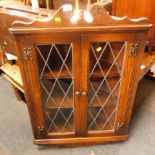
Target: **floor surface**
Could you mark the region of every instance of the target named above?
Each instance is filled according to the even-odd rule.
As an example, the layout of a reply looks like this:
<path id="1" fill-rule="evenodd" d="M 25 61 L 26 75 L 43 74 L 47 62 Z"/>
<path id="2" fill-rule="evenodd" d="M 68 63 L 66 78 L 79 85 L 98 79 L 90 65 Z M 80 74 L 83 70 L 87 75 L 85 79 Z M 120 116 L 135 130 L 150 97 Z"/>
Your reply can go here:
<path id="1" fill-rule="evenodd" d="M 147 79 L 143 79 L 139 84 L 139 85 L 135 102 L 137 108 L 134 113 L 129 132 L 129 140 L 124 142 L 112 144 L 101 145 L 88 147 L 74 148 L 63 148 L 47 146 L 37 146 L 31 143 L 33 138 L 28 115 L 26 104 L 22 102 L 18 102 L 15 97 L 10 84 L 1 77 L 0 78 L 0 155 L 90 155 L 92 150 L 97 155 L 155 155 L 155 82 Z"/>

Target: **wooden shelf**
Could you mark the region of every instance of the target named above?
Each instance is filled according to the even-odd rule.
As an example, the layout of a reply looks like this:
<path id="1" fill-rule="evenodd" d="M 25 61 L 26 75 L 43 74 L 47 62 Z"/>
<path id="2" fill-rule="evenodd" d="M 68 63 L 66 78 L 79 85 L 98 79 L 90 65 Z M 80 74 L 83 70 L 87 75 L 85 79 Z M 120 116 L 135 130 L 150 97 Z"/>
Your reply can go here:
<path id="1" fill-rule="evenodd" d="M 4 77 L 16 87 L 24 93 L 23 88 L 23 83 L 21 77 L 20 71 L 18 66 L 16 65 L 11 65 L 8 63 L 5 64 L 0 67 L 0 68 L 3 72 L 5 76 Z"/>
<path id="2" fill-rule="evenodd" d="M 73 98 L 71 93 L 74 93 L 72 92 L 71 91 L 69 95 L 68 93 L 68 97 L 70 98 L 64 100 L 64 101 L 61 106 L 60 106 L 63 96 L 59 95 L 61 94 L 60 90 L 55 88 L 54 91 L 54 93 L 52 93 L 52 98 L 53 98 L 55 102 L 52 101 L 52 99 L 48 101 L 48 104 L 46 106 L 46 110 L 48 110 L 58 108 L 73 108 L 74 105 L 71 105 L 72 101 L 73 103 Z M 107 85 L 106 85 L 104 86 L 103 86 L 101 91 L 102 93 L 98 95 L 100 100 L 103 103 L 101 104 L 99 103 L 97 99 L 94 101 L 92 105 L 89 106 L 92 107 L 101 107 L 104 103 L 108 97 L 110 93 L 108 87 L 107 89 Z M 108 101 L 108 105 L 112 105 L 112 104 L 114 101 L 115 98 L 117 101 L 117 98 L 119 94 L 118 95 L 119 91 L 117 87 L 113 93 L 113 96 L 111 96 L 109 100 Z M 119 79 L 117 78 L 112 79 L 108 80 L 109 85 L 111 88 L 112 89 L 114 88 Z M 92 83 L 95 88 L 98 88 L 100 83 L 97 82 L 99 81 L 93 81 Z M 45 103 L 47 99 L 47 95 L 43 90 L 43 102 Z M 94 92 L 88 92 L 89 96 L 90 97 L 94 95 Z M 64 82 L 64 87 L 68 88 L 70 86 L 67 86 Z M 47 84 L 47 87 L 51 85 L 52 84 Z M 47 89 L 49 90 L 48 87 Z M 113 100 L 112 97 L 114 98 Z M 62 83 L 61 84 L 62 86 Z"/>
<path id="3" fill-rule="evenodd" d="M 149 70 L 155 62 L 155 51 L 151 53 L 144 53 L 144 55 L 140 70 L 140 73 L 139 80 L 141 80 Z"/>
<path id="4" fill-rule="evenodd" d="M 109 61 L 104 60 L 101 65 L 103 73 L 106 75 L 109 70 L 110 66 L 111 68 L 112 63 Z M 107 78 L 119 77 L 120 75 L 118 72 L 116 65 L 113 65 L 113 66 L 108 75 Z M 101 72 L 100 68 L 96 69 L 95 69 L 92 74 L 90 78 L 101 78 L 105 76 L 101 73 Z"/>
<path id="5" fill-rule="evenodd" d="M 60 130 L 60 131 L 55 128 L 51 128 L 51 130 L 49 131 L 49 133 L 53 133 L 54 134 L 54 133 L 57 133 L 57 132 L 60 133 L 63 132 L 64 133 L 64 132 L 67 132 L 68 133 L 68 132 L 70 133 L 70 132 L 74 132 L 71 130 L 70 126 L 67 124 L 63 130 L 63 131 Z M 64 124 L 62 124 L 62 122 L 60 122 L 56 125 L 58 129 L 62 129 L 64 125 Z M 73 127 L 74 130 L 73 122 L 71 125 Z M 52 135 L 52 134 L 51 135 Z"/>
<path id="6" fill-rule="evenodd" d="M 46 110 L 54 109 L 59 108 L 65 109 L 68 108 L 73 108 L 74 105 L 71 105 L 72 101 L 73 103 L 73 98 L 72 98 L 65 100 L 66 101 L 62 103 L 62 105 L 61 103 L 62 99 L 63 98 L 60 98 L 52 96 L 52 97 L 54 100 L 56 104 L 53 103 L 52 100 L 48 102 L 46 106 Z M 60 103 L 61 105 L 60 107 Z"/>
<path id="7" fill-rule="evenodd" d="M 59 72 L 60 72 L 60 69 L 56 69 L 55 67 L 55 69 L 51 69 L 51 71 L 54 73 L 52 73 L 49 71 L 45 71 L 45 73 L 43 75 L 44 78 L 47 79 L 56 79 L 53 77 L 57 77 L 59 73 L 59 77 L 59 79 L 65 79 L 72 78 L 72 74 L 71 76 L 72 72 L 72 68 L 71 64 L 67 64 L 68 68 L 68 71 L 65 67 L 62 69 L 60 75 Z M 69 72 L 70 70 L 70 74 Z"/>
<path id="8" fill-rule="evenodd" d="M 47 111 L 51 109 L 55 109 L 57 108 L 64 109 L 73 108 L 74 105 L 71 105 L 72 101 L 73 103 L 73 98 L 72 98 L 65 100 L 66 101 L 62 103 L 62 105 L 61 103 L 62 99 L 63 98 L 60 98 L 52 96 L 55 102 L 55 103 L 50 100 L 49 101 L 46 106 L 46 109 Z M 103 107 L 104 102 L 105 102 L 109 95 L 106 91 L 105 94 L 101 96 L 99 96 L 99 98 L 101 102 L 101 104 L 99 103 L 97 99 L 95 99 L 89 107 L 100 108 L 102 105 Z M 113 97 L 110 97 L 107 103 L 108 106 L 113 106 L 114 101 L 115 100 L 111 98 Z M 115 94 L 113 94 L 113 96 L 117 101 L 117 98 Z M 60 107 L 60 103 L 61 105 Z"/>
<path id="9" fill-rule="evenodd" d="M 59 75 L 59 79 L 65 79 L 72 78 L 68 71 L 66 70 L 62 70 L 60 74 L 59 73 L 59 72 L 59 70 L 52 70 L 53 74 L 50 72 L 45 72 L 43 75 L 44 78 L 47 79 L 54 79 L 56 78 L 53 78 L 58 76 L 58 73 Z M 53 75 L 54 73 L 54 76 Z"/>
<path id="10" fill-rule="evenodd" d="M 98 99 L 95 99 L 90 106 L 89 104 L 90 109 L 91 108 L 95 107 L 93 108 L 99 108 L 103 106 L 105 102 L 109 95 L 108 93 L 107 95 L 99 96 L 99 100 L 100 100 L 101 104 L 99 103 Z M 111 96 L 105 105 L 112 106 L 114 105 L 114 98 L 113 100 Z M 112 96 L 116 99 L 117 102 L 117 99 L 115 95 Z"/>
<path id="11" fill-rule="evenodd" d="M 98 71 L 96 69 L 95 73 L 94 71 L 90 78 L 93 79 L 98 78 L 96 79 L 100 78 L 103 78 L 105 76 L 103 75 Z M 114 78 L 117 77 L 115 78 L 120 77 L 120 74 L 115 72 L 114 72 L 109 74 L 108 74 L 107 78 Z"/>
<path id="12" fill-rule="evenodd" d="M 65 109 L 69 109 L 73 108 L 74 105 L 69 104 L 74 100 L 71 98 L 70 99 L 71 102 L 67 101 L 62 103 L 60 107 L 61 99 L 57 97 L 58 98 L 53 97 L 55 101 L 55 103 L 59 103 L 60 104 L 56 105 L 51 101 L 50 103 L 50 100 L 46 106 L 46 109 L 47 111 L 51 109 L 58 109 L 56 108 Z M 109 95 L 104 95 L 106 96 L 99 96 L 99 98 L 102 103 L 100 104 L 96 98 L 96 102 L 92 102 L 94 103 L 88 107 L 90 107 L 93 108 L 91 107 L 98 108 L 99 108 L 105 103 L 101 101 L 106 101 L 106 100 L 108 96 Z M 114 105 L 111 103 L 115 103 L 114 102 L 111 97 L 108 101 L 108 105 L 110 106 Z M 115 94 L 114 97 L 116 98 Z"/>
<path id="13" fill-rule="evenodd" d="M 67 69 L 65 68 L 62 70 L 60 74 L 59 73 L 60 70 L 58 69 L 51 69 L 53 73 L 52 73 L 49 71 L 45 72 L 43 75 L 44 78 L 47 79 L 56 79 L 53 77 L 57 77 L 58 75 L 59 74 L 59 79 L 65 79 L 72 78 L 72 76 L 70 75 L 71 72 L 72 74 L 71 64 L 67 64 L 68 68 L 70 72 L 70 73 L 69 73 Z M 114 65 L 112 69 L 108 75 L 107 78 L 121 77 L 120 76 L 120 74 L 119 74 L 116 66 Z M 101 78 L 105 76 L 101 73 L 100 69 L 95 69 L 97 70 L 94 70 L 90 78 L 92 79 L 93 77 L 93 79 L 96 78 Z M 105 61 L 103 65 L 102 69 L 105 74 L 107 73 L 111 65 L 111 63 L 107 61 Z"/>

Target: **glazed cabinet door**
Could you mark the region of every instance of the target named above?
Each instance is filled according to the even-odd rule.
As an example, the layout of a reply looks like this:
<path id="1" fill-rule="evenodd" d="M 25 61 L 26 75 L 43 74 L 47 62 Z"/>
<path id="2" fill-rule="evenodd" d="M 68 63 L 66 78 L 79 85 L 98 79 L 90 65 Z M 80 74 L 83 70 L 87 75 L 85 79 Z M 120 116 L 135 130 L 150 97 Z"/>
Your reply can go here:
<path id="1" fill-rule="evenodd" d="M 49 36 L 27 37 L 25 43 L 23 43 L 23 48 L 27 48 L 24 53 L 26 70 L 29 84 L 30 91 L 32 95 L 32 103 L 29 103 L 34 105 L 33 109 L 35 113 L 35 119 L 33 122 L 36 126 L 35 125 L 36 138 L 50 138 L 70 136 L 75 136 L 79 135 L 80 131 L 79 125 L 78 125 L 80 117 L 79 101 L 80 81 L 79 75 L 80 71 L 79 63 L 80 59 L 80 37 L 76 36 L 67 37 L 62 35 L 60 37 L 52 35 L 53 36 Z M 39 136 L 36 134 L 40 134 Z"/>
<path id="2" fill-rule="evenodd" d="M 132 104 L 133 100 L 137 83 L 136 82 L 138 76 L 135 72 L 136 68 L 138 68 L 138 60 L 135 65 L 134 63 L 138 56 L 130 56 L 131 45 L 135 43 L 135 34 L 105 34 L 103 35 L 98 34 L 94 35 L 83 35 L 82 40 L 82 88 L 82 113 L 88 114 L 83 119 L 84 125 L 81 130 L 83 136 L 100 135 L 114 135 L 121 134 L 126 131 L 125 126 L 129 125 L 126 119 L 129 115 L 125 117 L 125 113 L 129 112 L 130 106 L 127 106 L 128 101 L 130 100 L 130 104 Z M 134 74 L 134 82 L 131 74 L 135 73 Z M 128 98 L 129 94 L 131 94 L 131 98 Z M 131 84 L 133 84 L 132 89 Z"/>

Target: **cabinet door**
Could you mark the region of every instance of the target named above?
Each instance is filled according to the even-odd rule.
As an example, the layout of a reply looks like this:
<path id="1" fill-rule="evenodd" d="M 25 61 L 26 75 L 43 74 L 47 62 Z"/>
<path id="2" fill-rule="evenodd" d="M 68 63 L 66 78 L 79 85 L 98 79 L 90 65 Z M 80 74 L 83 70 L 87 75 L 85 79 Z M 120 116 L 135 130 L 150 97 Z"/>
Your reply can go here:
<path id="1" fill-rule="evenodd" d="M 87 135 L 105 134 L 109 133 L 114 134 L 121 130 L 126 123 L 124 120 L 124 113 L 128 110 L 126 105 L 129 99 L 130 100 L 132 105 L 133 98 L 128 98 L 127 94 L 135 94 L 136 82 L 138 76 L 136 72 L 134 82 L 133 81 L 131 75 L 138 66 L 138 60 L 136 65 L 133 63 L 135 58 L 129 55 L 130 45 L 134 42 L 135 34 L 107 34 L 103 35 L 97 34 L 95 35 L 83 35 L 82 40 L 83 45 L 82 58 L 82 109 L 82 113 L 87 114 L 83 119 L 83 124 L 82 130 L 83 136 Z M 133 84 L 132 89 L 130 84 L 132 80 Z"/>
<path id="2" fill-rule="evenodd" d="M 44 131 L 44 135 L 40 136 L 42 139 L 42 136 L 53 137 L 72 136 L 79 135 L 80 131 L 78 123 L 80 118 L 79 110 L 80 100 L 79 102 L 80 80 L 79 76 L 80 70 L 79 64 L 80 58 L 79 59 L 80 51 L 80 39 L 78 36 L 74 36 L 68 37 L 61 35 L 61 37 L 55 36 L 47 36 L 30 37 L 26 38 L 24 46 L 28 47 L 25 54 L 27 54 L 29 60 L 25 63 L 27 63 L 26 68 L 27 73 L 27 77 L 29 77 L 29 88 L 31 88 L 32 99 L 36 113 L 36 121 L 34 122 L 39 130 Z M 29 52 L 31 49 L 31 57 Z M 76 94 L 76 96 L 73 95 Z"/>

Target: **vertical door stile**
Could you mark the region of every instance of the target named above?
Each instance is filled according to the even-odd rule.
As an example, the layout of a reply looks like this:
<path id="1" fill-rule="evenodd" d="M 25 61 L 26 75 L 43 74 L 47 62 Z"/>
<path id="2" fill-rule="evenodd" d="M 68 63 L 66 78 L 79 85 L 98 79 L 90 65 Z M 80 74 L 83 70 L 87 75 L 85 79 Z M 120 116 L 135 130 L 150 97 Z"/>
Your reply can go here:
<path id="1" fill-rule="evenodd" d="M 33 103 L 35 107 L 36 119 L 37 119 L 36 124 L 37 122 L 36 127 L 37 132 L 36 134 L 38 138 L 42 138 L 46 135 L 46 131 L 44 115 L 42 104 L 41 91 L 39 79 L 35 77 L 39 77 L 37 70 L 37 62 L 34 42 L 30 38 L 26 38 L 26 41 L 27 43 L 24 48 L 26 55 L 24 53 L 24 58 L 26 62 L 27 70 L 30 78 L 28 79 L 30 80 L 29 83 L 30 90 L 28 91 L 32 91 L 33 96 L 31 96 L 32 100 Z M 42 133 L 40 133 L 40 130 L 42 130 Z M 43 133 L 45 134 L 42 134 Z"/>
<path id="2" fill-rule="evenodd" d="M 115 129 L 114 127 L 115 133 L 119 134 L 122 133 L 123 133 L 124 128 L 126 124 L 124 121 L 124 113 L 126 110 L 126 104 L 129 94 L 129 86 L 130 80 L 134 79 L 135 80 L 130 74 L 133 72 L 133 68 L 130 66 L 132 66 L 131 61 L 131 57 L 129 52 L 131 47 L 130 46 L 134 41 L 133 37 L 127 40 L 126 41 L 126 46 L 124 59 L 123 66 L 123 70 L 121 84 L 121 88 L 119 96 L 118 103 L 119 103 L 117 107 L 117 113 L 115 121 Z M 129 80 L 126 80 L 127 79 Z"/>
<path id="3" fill-rule="evenodd" d="M 73 62 L 74 62 L 73 66 L 74 74 L 74 100 L 75 116 L 75 134 L 76 136 L 80 136 L 81 134 L 81 70 L 82 72 L 81 67 L 81 56 L 82 52 L 81 51 L 81 47 L 80 36 L 78 36 L 75 39 L 74 43 L 73 41 Z"/>
<path id="4" fill-rule="evenodd" d="M 25 91 L 24 94 L 26 98 L 27 105 L 29 114 L 30 116 L 32 128 L 34 136 L 35 137 L 37 136 L 37 132 L 38 120 L 36 116 L 36 109 L 34 103 L 31 93 L 31 87 L 30 83 L 31 83 L 29 78 L 28 65 L 29 65 L 27 61 L 26 62 L 23 54 L 25 53 L 21 52 L 25 48 L 27 44 L 26 43 L 26 38 L 24 35 L 23 37 L 19 37 L 16 42 L 17 46 L 16 45 L 17 49 L 16 50 L 18 54 L 18 63 L 19 65 L 22 78 L 24 90 Z M 29 88 L 28 86 L 29 84 Z"/>
<path id="5" fill-rule="evenodd" d="M 82 79 L 81 96 L 81 116 L 82 114 L 81 119 L 81 136 L 87 136 L 88 132 L 87 126 L 88 114 L 88 79 L 89 81 L 88 77 L 89 61 L 89 43 L 87 39 L 88 38 L 82 35 L 81 37 L 81 41 L 82 57 L 82 68 L 81 66 L 82 70 Z"/>

